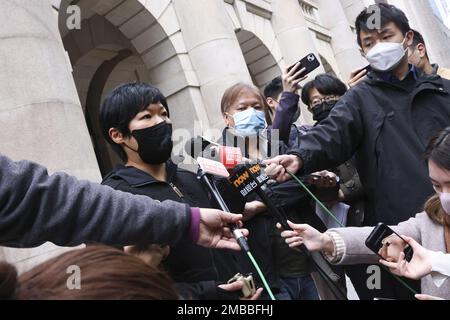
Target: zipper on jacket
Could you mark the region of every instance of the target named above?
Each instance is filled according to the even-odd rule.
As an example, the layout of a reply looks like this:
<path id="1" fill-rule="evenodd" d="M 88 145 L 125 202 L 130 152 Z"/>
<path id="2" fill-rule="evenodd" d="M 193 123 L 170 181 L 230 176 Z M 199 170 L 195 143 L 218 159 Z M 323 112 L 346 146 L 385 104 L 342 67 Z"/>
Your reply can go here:
<path id="1" fill-rule="evenodd" d="M 184 197 L 183 193 L 171 182 L 169 184 L 172 188 L 175 193 L 181 198 L 183 199 Z"/>

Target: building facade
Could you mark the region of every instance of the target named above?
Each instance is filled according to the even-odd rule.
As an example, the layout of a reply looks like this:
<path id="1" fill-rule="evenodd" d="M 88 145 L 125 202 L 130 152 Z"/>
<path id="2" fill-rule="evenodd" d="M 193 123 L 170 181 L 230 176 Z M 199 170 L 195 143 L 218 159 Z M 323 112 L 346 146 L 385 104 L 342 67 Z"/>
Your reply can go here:
<path id="1" fill-rule="evenodd" d="M 260 88 L 280 74 L 282 69 L 295 63 L 311 51 L 319 57 L 323 65 L 312 75 L 324 72 L 334 73 L 346 82 L 351 71 L 367 64 L 357 45 L 353 22 L 359 12 L 376 1 L 368 0 L 76 0 L 0 1 L 0 16 L 4 26 L 0 31 L 2 44 L 0 51 L 2 60 L 0 76 L 0 134 L 6 138 L 1 146 L 0 152 L 14 159 L 30 159 L 47 166 L 51 172 L 66 171 L 79 177 L 97 182 L 117 161 L 101 135 L 97 119 L 100 104 L 106 93 L 121 83 L 132 81 L 147 81 L 157 86 L 167 96 L 174 127 L 192 132 L 195 124 L 205 130 L 224 127 L 219 105 L 221 97 L 226 88 L 240 81 L 252 82 Z M 445 66 L 450 66 L 448 33 L 442 23 L 436 23 L 428 0 L 389 0 L 406 11 L 414 28 L 423 32 L 433 60 Z M 63 250 L 47 244 L 41 248 L 32 250 L 0 248 L 0 256 L 17 263 L 20 271 Z M 309 113 L 304 109 L 300 121 L 306 123 L 312 122 Z"/>

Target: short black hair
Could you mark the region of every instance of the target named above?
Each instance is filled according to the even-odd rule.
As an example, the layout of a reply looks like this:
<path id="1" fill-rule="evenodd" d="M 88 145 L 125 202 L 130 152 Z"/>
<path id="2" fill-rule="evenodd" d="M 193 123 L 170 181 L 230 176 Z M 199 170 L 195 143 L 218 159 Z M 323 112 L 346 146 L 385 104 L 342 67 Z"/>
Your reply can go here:
<path id="1" fill-rule="evenodd" d="M 420 44 L 423 44 L 425 47 L 426 49 L 426 44 L 424 39 L 421 33 L 416 30 L 412 29 L 412 30 L 414 33 L 412 48 L 413 46 L 414 50 L 416 46 Z M 429 61 L 429 58 L 427 50 L 426 51 L 426 56 Z"/>
<path id="2" fill-rule="evenodd" d="M 356 19 L 355 24 L 357 35 L 357 41 L 359 46 L 362 47 L 362 43 L 360 35 L 361 31 L 373 31 L 373 28 L 369 25 L 373 18 L 374 13 L 379 11 L 381 16 L 380 18 L 381 27 L 385 26 L 388 23 L 392 22 L 405 34 L 411 30 L 408 19 L 403 11 L 399 9 L 395 6 L 384 3 L 380 3 L 372 5 L 365 9 L 360 13 Z"/>
<path id="3" fill-rule="evenodd" d="M 302 90 L 302 100 L 305 105 L 310 106 L 311 101 L 309 96 L 310 92 L 313 88 L 317 89 L 322 95 L 330 95 L 343 96 L 347 91 L 347 87 L 341 80 L 334 76 L 329 74 L 321 74 L 317 76 L 316 75 L 315 79 L 305 84 Z"/>
<path id="4" fill-rule="evenodd" d="M 111 145 L 113 149 L 124 162 L 128 159 L 122 147 L 114 142 L 109 135 L 109 128 L 115 128 L 119 131 L 126 137 L 130 136 L 129 124 L 136 115 L 144 110 L 151 104 L 160 102 L 166 109 L 169 113 L 166 99 L 159 89 L 149 84 L 135 82 L 137 83 L 126 83 L 116 88 L 108 94 L 102 104 L 99 116 L 100 126 L 105 139 Z"/>
<path id="5" fill-rule="evenodd" d="M 275 100 L 277 100 L 279 95 L 283 90 L 282 80 L 281 76 L 279 76 L 275 78 L 264 88 L 264 96 L 266 99 L 270 97 L 274 99 Z"/>

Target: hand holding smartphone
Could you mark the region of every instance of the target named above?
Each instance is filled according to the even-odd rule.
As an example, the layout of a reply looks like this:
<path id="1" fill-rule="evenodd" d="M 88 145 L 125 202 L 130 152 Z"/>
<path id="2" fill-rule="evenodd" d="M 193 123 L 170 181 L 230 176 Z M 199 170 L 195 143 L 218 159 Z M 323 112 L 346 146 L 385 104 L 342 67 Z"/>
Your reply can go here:
<path id="1" fill-rule="evenodd" d="M 413 251 L 411 246 L 399 235 L 386 225 L 380 222 L 374 229 L 365 242 L 366 246 L 379 256 L 382 259 L 391 262 L 397 262 L 402 251 L 405 255 L 405 260 L 410 262 L 413 256 Z"/>
<path id="2" fill-rule="evenodd" d="M 372 69 L 370 65 L 368 65 L 364 67 L 356 70 L 354 71 L 350 74 L 350 78 L 348 82 L 348 85 L 351 89 L 351 87 L 355 86 L 363 81 L 367 75 Z"/>
<path id="3" fill-rule="evenodd" d="M 298 71 L 302 69 L 306 69 L 304 71 L 299 74 L 298 79 L 304 77 L 316 69 L 320 67 L 320 62 L 317 58 L 313 53 L 310 53 L 299 61 L 299 62 L 293 65 L 288 68 L 288 72 L 290 72 L 298 63 L 300 64 L 296 71 Z"/>

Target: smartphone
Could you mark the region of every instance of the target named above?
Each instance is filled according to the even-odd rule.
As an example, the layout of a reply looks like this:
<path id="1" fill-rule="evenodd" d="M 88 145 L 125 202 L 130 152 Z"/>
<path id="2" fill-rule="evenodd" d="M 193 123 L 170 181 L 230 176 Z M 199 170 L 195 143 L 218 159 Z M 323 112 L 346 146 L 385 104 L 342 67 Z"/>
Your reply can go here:
<path id="1" fill-rule="evenodd" d="M 323 177 L 316 175 L 314 175 L 310 174 L 312 175 L 307 175 L 299 177 L 299 178 L 302 182 L 310 184 L 309 183 L 312 181 L 317 180 Z"/>
<path id="2" fill-rule="evenodd" d="M 406 261 L 410 262 L 413 256 L 413 251 L 411 246 L 399 235 L 386 225 L 383 223 L 379 223 L 372 232 L 366 240 L 365 245 L 375 253 L 383 260 L 387 260 L 388 254 L 398 257 L 402 251 L 404 252 Z"/>
<path id="3" fill-rule="evenodd" d="M 334 179 L 329 177 L 317 175 L 311 174 L 312 175 L 307 175 L 300 177 L 300 179 L 303 183 L 308 184 L 313 184 L 319 180 L 329 179 L 334 181 Z"/>
<path id="4" fill-rule="evenodd" d="M 361 68 L 360 68 L 354 71 L 354 73 L 351 73 L 355 76 L 362 72 L 362 71 L 366 70 L 366 76 L 371 70 L 372 72 L 372 67 L 369 65 L 366 66 Z"/>
<path id="5" fill-rule="evenodd" d="M 367 71 L 367 73 L 371 72 L 372 70 L 372 69 L 371 65 L 368 65 L 364 68 L 363 69 Z"/>
<path id="6" fill-rule="evenodd" d="M 316 54 L 311 53 L 307 55 L 307 56 L 300 60 L 300 65 L 298 69 L 299 70 L 300 70 L 305 67 L 305 71 L 300 74 L 298 78 L 302 78 L 316 69 L 320 66 L 320 62 L 315 55 Z M 288 68 L 288 72 L 292 70 L 295 66 L 295 64 Z"/>

